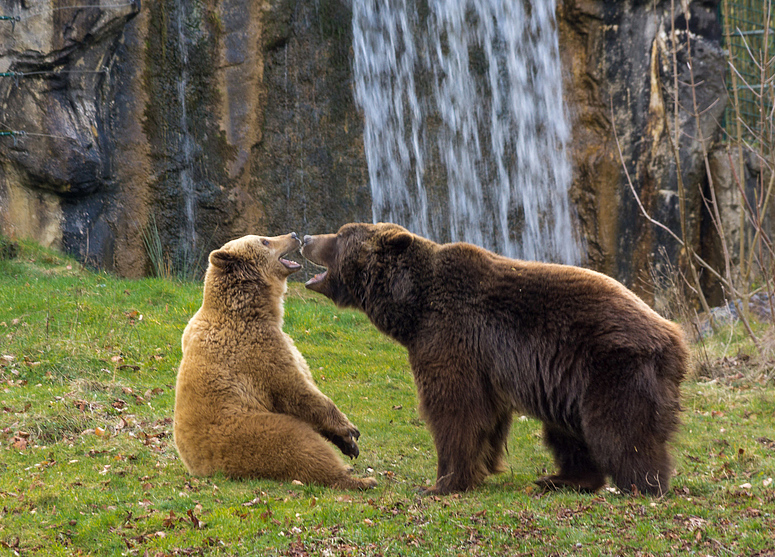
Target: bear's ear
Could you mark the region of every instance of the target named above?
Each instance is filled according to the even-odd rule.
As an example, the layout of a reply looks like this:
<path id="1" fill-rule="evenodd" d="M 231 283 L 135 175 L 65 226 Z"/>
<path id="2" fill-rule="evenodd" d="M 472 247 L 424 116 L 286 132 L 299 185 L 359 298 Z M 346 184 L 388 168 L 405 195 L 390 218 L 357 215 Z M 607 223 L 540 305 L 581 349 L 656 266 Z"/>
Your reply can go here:
<path id="1" fill-rule="evenodd" d="M 384 233 L 382 237 L 382 245 L 387 248 L 388 247 L 395 251 L 403 251 L 411 245 L 413 238 L 412 234 L 404 230 L 391 230 Z"/>
<path id="2" fill-rule="evenodd" d="M 237 258 L 231 253 L 222 249 L 218 249 L 220 250 L 215 250 L 210 253 L 209 260 L 210 264 L 216 267 L 223 269 L 227 267 L 231 264 L 235 262 Z"/>

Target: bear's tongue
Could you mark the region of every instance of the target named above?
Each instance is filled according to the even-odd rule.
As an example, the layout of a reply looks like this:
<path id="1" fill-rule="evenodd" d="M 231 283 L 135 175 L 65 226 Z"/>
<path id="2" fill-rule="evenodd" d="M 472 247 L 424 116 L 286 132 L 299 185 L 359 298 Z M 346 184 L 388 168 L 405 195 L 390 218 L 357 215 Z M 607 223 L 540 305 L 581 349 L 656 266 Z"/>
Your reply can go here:
<path id="1" fill-rule="evenodd" d="M 289 269 L 291 269 L 295 270 L 301 268 L 300 264 L 294 261 L 291 261 L 281 258 L 278 260 L 285 266 Z"/>
<path id="2" fill-rule="evenodd" d="M 327 270 L 317 274 L 306 282 L 304 286 L 309 286 L 323 281 L 325 278 L 327 274 Z"/>

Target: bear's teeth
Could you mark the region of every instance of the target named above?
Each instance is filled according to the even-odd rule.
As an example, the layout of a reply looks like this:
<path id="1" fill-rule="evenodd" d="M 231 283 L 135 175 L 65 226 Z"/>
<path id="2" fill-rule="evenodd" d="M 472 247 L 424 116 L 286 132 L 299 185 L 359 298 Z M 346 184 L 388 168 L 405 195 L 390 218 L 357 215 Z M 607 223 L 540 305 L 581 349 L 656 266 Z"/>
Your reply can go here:
<path id="1" fill-rule="evenodd" d="M 314 284 L 323 281 L 327 273 L 327 270 L 312 276 L 314 277 L 307 281 L 306 285 Z"/>
<path id="2" fill-rule="evenodd" d="M 290 269 L 297 269 L 301 267 L 302 266 L 298 263 L 294 261 L 290 261 L 282 258 L 280 258 L 280 262 L 285 266 Z"/>

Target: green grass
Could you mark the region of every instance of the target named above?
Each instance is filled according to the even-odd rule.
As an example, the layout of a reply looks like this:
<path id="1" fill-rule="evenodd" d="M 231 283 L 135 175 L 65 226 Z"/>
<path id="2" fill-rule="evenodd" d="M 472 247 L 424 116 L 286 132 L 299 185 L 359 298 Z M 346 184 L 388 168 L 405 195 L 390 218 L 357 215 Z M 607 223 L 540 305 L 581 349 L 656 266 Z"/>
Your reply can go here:
<path id="1" fill-rule="evenodd" d="M 516 416 L 509 443 L 508 470 L 474 492 L 446 497 L 420 497 L 416 487 L 430 484 L 435 475 L 435 455 L 430 436 L 418 415 L 415 392 L 405 350 L 376 331 L 361 314 L 337 309 L 326 300 L 292 283 L 286 303 L 286 328 L 306 358 L 319 385 L 361 429 L 361 457 L 352 462 L 358 474 L 379 477 L 378 489 L 357 493 L 268 481 L 232 481 L 223 477 L 195 478 L 188 475 L 172 446 L 171 429 L 175 379 L 182 329 L 201 303 L 201 285 L 156 279 L 129 281 L 86 270 L 70 259 L 22 242 L 20 257 L 0 263 L 0 555 L 561 555 L 775 555 L 775 469 L 775 394 L 770 363 L 755 366 L 739 357 L 729 335 L 707 341 L 698 360 L 721 363 L 706 378 L 696 377 L 684 383 L 684 425 L 674 445 L 677 472 L 670 494 L 660 499 L 623 496 L 608 490 L 592 495 L 570 492 L 542 493 L 531 482 L 554 467 L 542 444 L 540 423 Z"/>

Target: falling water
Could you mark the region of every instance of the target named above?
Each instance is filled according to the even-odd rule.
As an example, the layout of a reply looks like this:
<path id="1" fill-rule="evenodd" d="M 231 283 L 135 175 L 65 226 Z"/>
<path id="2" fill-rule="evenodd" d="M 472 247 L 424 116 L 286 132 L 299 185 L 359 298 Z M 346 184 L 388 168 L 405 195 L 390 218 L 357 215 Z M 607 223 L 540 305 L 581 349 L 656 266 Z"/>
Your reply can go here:
<path id="1" fill-rule="evenodd" d="M 529 7 L 518 0 L 427 0 L 427 7 L 404 0 L 361 0 L 353 3 L 355 96 L 365 115 L 364 139 L 373 201 L 373 220 L 399 222 L 415 232 L 439 241 L 468 241 L 512 257 L 577 264 L 581 258 L 568 195 L 571 173 L 566 151 L 569 131 L 564 108 L 554 1 L 532 2 Z"/>
<path id="2" fill-rule="evenodd" d="M 180 78 L 177 82 L 177 94 L 180 110 L 180 146 L 182 159 L 179 176 L 183 206 L 184 226 L 180 243 L 184 260 L 188 262 L 196 251 L 197 238 L 196 229 L 196 191 L 193 176 L 194 147 L 188 125 L 188 117 L 186 99 L 186 90 L 188 83 L 188 49 L 185 28 L 184 0 L 176 0 L 176 23 L 178 35 L 178 43 L 181 66 Z"/>

